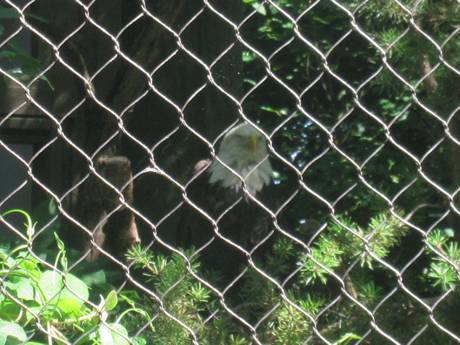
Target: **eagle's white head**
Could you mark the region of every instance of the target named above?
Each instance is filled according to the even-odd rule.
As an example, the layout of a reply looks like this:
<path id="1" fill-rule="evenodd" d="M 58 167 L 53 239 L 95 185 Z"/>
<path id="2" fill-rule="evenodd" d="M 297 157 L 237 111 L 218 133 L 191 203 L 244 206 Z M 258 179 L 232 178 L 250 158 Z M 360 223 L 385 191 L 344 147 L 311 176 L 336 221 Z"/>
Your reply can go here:
<path id="1" fill-rule="evenodd" d="M 273 172 L 271 165 L 268 159 L 268 151 L 265 137 L 255 128 L 248 123 L 243 123 L 229 131 L 224 137 L 218 149 L 217 156 L 226 164 L 238 173 L 245 181 L 248 190 L 251 195 L 255 195 L 258 192 L 266 185 L 270 184 Z M 209 183 L 220 183 L 223 187 L 238 190 L 243 186 L 240 179 L 233 173 L 216 160 L 214 160 L 210 167 L 210 174 Z M 258 168 L 254 169 L 255 165 Z"/>

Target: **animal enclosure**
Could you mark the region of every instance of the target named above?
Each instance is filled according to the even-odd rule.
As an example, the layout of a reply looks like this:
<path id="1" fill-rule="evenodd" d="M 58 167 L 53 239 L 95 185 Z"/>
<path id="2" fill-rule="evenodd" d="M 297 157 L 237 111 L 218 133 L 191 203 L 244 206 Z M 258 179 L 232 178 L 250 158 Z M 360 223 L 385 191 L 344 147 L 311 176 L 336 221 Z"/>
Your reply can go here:
<path id="1" fill-rule="evenodd" d="M 0 344 L 159 345 L 313 345 L 388 344 L 439 345 L 460 344 L 460 94 L 460 2 L 445 0 L 0 0 Z"/>

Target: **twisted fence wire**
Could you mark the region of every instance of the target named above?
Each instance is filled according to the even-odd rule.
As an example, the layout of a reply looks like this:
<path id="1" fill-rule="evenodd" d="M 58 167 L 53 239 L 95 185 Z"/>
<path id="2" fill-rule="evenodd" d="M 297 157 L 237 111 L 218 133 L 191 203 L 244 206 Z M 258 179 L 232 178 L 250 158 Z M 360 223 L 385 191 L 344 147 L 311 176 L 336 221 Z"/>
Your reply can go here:
<path id="1" fill-rule="evenodd" d="M 435 181 L 424 170 L 423 162 L 443 143 L 449 140 L 460 147 L 460 142 L 451 132 L 450 127 L 459 108 L 456 108 L 446 120 L 417 96 L 417 88 L 439 68 L 444 67 L 460 77 L 460 71 L 444 59 L 443 49 L 450 41 L 458 38 L 459 27 L 442 43 L 436 42 L 416 21 L 417 8 L 423 1 L 419 0 L 410 7 L 398 0 L 392 1 L 410 17 L 408 28 L 388 47 L 382 47 L 356 20 L 357 14 L 370 1 L 363 1 L 352 10 L 336 0 L 328 1 L 333 7 L 349 18 L 350 28 L 327 51 L 323 51 L 301 32 L 297 24 L 319 4 L 321 0 L 313 1 L 296 17 L 273 0 L 261 1 L 251 12 L 238 22 L 233 21 L 210 1 L 203 0 L 199 10 L 177 30 L 151 11 L 144 0 L 138 2 L 138 13 L 116 33 L 110 32 L 92 16 L 92 8 L 97 1 L 72 0 L 82 11 L 84 18 L 79 25 L 60 42 L 55 42 L 31 24 L 27 16 L 27 9 L 38 1 L 32 0 L 21 6 L 10 0 L 3 0 L 4 4 L 14 9 L 21 24 L 16 31 L 1 41 L 0 50 L 24 30 L 30 31 L 39 40 L 53 51 L 53 61 L 30 81 L 23 82 L 0 66 L 1 76 L 23 89 L 25 100 L 1 119 L 0 128 L 23 107 L 31 102 L 54 126 L 57 132 L 28 161 L 1 139 L 0 146 L 19 162 L 29 177 L 0 202 L 0 207 L 29 183 L 35 184 L 56 202 L 59 213 L 46 224 L 37 229 L 33 239 L 26 238 L 21 229 L 17 229 L 2 218 L 2 223 L 29 245 L 29 253 L 43 265 L 65 277 L 65 273 L 32 251 L 32 242 L 61 216 L 90 237 L 94 237 L 94 229 L 87 227 L 66 210 L 62 202 L 93 175 L 118 195 L 120 204 L 99 221 L 99 226 L 124 206 L 151 228 L 155 242 L 181 257 L 185 263 L 188 275 L 212 291 L 220 304 L 204 323 L 212 322 L 214 316 L 222 311 L 230 315 L 242 325 L 255 344 L 264 344 L 258 335 L 258 329 L 282 303 L 275 304 L 254 325 L 226 303 L 226 295 L 251 268 L 274 286 L 282 301 L 300 313 L 312 323 L 314 335 L 325 344 L 333 344 L 321 332 L 317 326 L 319 318 L 343 300 L 347 300 L 362 310 L 370 319 L 369 328 L 355 344 L 365 342 L 368 335 L 375 331 L 392 344 L 403 344 L 379 325 L 375 315 L 385 302 L 401 290 L 428 312 L 429 322 L 456 342 L 460 343 L 459 333 L 445 327 L 435 316 L 435 310 L 454 289 L 449 289 L 431 305 L 411 290 L 405 283 L 403 273 L 422 256 L 426 248 L 420 249 L 406 265 L 399 269 L 372 251 L 371 240 L 382 230 L 377 227 L 365 236 L 342 222 L 335 207 L 360 184 L 382 199 L 393 216 L 421 236 L 428 248 L 453 266 L 459 272 L 457 264 L 428 241 L 428 234 L 451 213 L 460 214 L 454 200 L 458 195 L 460 188 L 451 193 Z M 366 254 L 395 275 L 397 285 L 372 309 L 361 302 L 346 286 L 346 279 L 354 267 L 360 263 L 359 257 L 341 274 L 334 272 L 312 254 L 312 246 L 325 230 L 327 223 L 321 224 L 308 242 L 296 237 L 278 221 L 279 215 L 288 209 L 292 200 L 302 191 L 313 197 L 328 209 L 330 218 L 362 241 Z M 243 194 L 217 216 L 212 216 L 189 196 L 188 187 L 202 175 L 206 173 L 204 168 L 183 184 L 157 163 L 155 151 L 183 128 L 184 129 L 207 147 L 212 160 L 218 161 L 241 181 Z M 179 189 L 183 199 L 155 223 L 126 200 L 121 189 L 116 187 L 95 168 L 95 158 L 119 135 L 125 136 L 148 156 L 149 165 L 135 174 L 127 183 L 132 183 L 146 174 L 160 175 Z M 265 139 L 268 147 L 268 155 L 251 169 L 250 175 L 266 160 L 275 158 L 294 174 L 299 186 L 274 210 L 247 189 L 245 178 L 217 155 L 218 143 L 240 122 L 250 123 Z M 308 313 L 287 293 L 286 286 L 302 267 L 298 267 L 283 281 L 278 281 L 253 260 L 253 253 L 271 239 L 274 233 L 280 234 L 303 248 L 309 259 L 326 272 L 340 286 L 340 294 L 326 305 L 315 315 Z M 444 128 L 444 135 L 421 157 L 417 157 L 393 136 L 392 128 L 403 115 L 410 104 L 387 124 L 361 101 L 360 91 L 378 77 L 384 68 L 410 90 L 413 103 L 420 107 Z M 84 159 L 89 171 L 62 194 L 56 194 L 34 174 L 33 163 L 43 152 L 61 139 Z M 147 69 L 124 52 L 119 42 L 121 35 L 145 17 L 161 27 L 175 40 L 177 48 L 152 69 Z M 124 121 L 125 115 L 147 96 L 151 91 L 177 111 L 179 123 L 151 147 L 128 131 Z M 322 130 L 328 141 L 328 147 L 302 167 L 297 166 L 278 151 L 272 139 L 299 113 Z M 187 122 L 184 111 L 210 85 L 237 107 L 238 118 L 224 129 L 214 140 L 210 140 Z M 62 65 L 84 84 L 86 91 L 70 110 L 60 118 L 39 102 L 31 92 L 31 87 L 58 63 Z M 410 182 L 391 198 L 375 187 L 364 175 L 365 166 L 389 143 L 417 165 L 417 173 Z M 357 86 L 354 86 L 334 71 L 329 62 L 330 57 L 351 34 L 358 34 L 379 52 L 382 66 Z M 140 72 L 149 86 L 119 112 L 103 102 L 92 82 L 116 60 L 123 62 Z M 207 220 L 213 229 L 215 236 L 189 256 L 157 235 L 157 229 L 186 204 Z M 117 124 L 116 130 L 90 155 L 66 133 L 62 124 L 90 100 L 111 115 Z M 235 96 L 216 80 L 213 69 L 236 45 L 242 45 L 264 63 L 265 73 L 242 97 Z M 192 260 L 213 241 L 222 241 L 246 257 L 246 266 L 222 291 L 198 274 L 192 267 Z M 250 251 L 220 233 L 220 221 L 243 200 L 250 200 L 271 219 L 271 229 Z M 390 62 L 388 56 L 390 50 L 411 31 L 415 30 L 438 51 L 438 62 L 414 84 L 404 78 Z M 270 131 L 265 130 L 245 112 L 243 103 L 268 80 L 274 81 L 295 100 L 297 109 Z M 411 222 L 410 216 L 401 215 L 396 205 L 397 199 L 420 178 L 447 198 L 450 206 L 437 222 L 426 230 Z M 336 129 L 358 109 L 362 111 L 379 126 L 384 129 L 386 140 L 360 163 L 336 144 Z M 110 41 L 115 52 L 95 72 L 83 74 L 72 66 L 60 53 L 61 48 L 88 25 L 94 27 Z M 354 106 L 346 111 L 330 128 L 303 107 L 302 97 L 326 75 L 330 76 L 352 94 Z M 334 200 L 329 200 L 305 182 L 304 177 L 309 168 L 330 152 L 337 153 L 355 168 L 357 181 Z M 197 87 L 181 106 L 155 85 L 156 74 L 179 53 L 184 53 L 205 71 L 207 80 Z M 283 80 L 272 67 L 272 61 L 294 41 L 302 42 L 306 50 L 312 51 L 321 59 L 322 71 L 302 91 L 296 91 Z M 267 56 L 247 41 L 241 31 L 263 6 L 271 5 L 292 24 L 292 37 L 282 43 Z M 213 61 L 207 63 L 183 41 L 183 33 L 201 17 L 205 11 L 219 18 L 233 31 L 233 41 L 221 51 Z M 161 314 L 187 331 L 193 344 L 201 344 L 198 332 L 170 312 L 164 303 L 164 297 L 182 281 L 178 281 L 160 295 L 131 275 L 132 265 L 122 261 L 92 240 L 91 244 L 123 270 L 125 279 L 123 286 L 130 284 L 152 299 L 158 305 L 158 313 L 133 336 L 141 335 Z M 54 341 L 63 341 L 62 337 L 47 325 L 41 323 L 40 311 L 31 310 L 7 290 L 2 278 L 2 293 L 33 315 L 41 332 Z M 132 340 L 112 327 L 101 315 L 100 321 L 127 341 Z M 405 344 L 415 343 L 429 325 L 428 323 Z M 89 255 L 89 250 L 68 268 L 69 273 Z M 84 304 L 100 311 L 101 307 L 84 298 Z"/>

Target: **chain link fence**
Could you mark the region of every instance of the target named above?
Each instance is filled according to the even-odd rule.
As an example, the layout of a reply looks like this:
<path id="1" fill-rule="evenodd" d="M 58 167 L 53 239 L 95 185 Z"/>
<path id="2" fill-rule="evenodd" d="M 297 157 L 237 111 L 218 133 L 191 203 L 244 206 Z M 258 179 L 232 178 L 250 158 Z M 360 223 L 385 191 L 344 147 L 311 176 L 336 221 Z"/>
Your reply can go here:
<path id="1" fill-rule="evenodd" d="M 1 223 L 0 344 L 357 344 L 460 344 L 458 283 L 460 255 L 458 243 L 460 172 L 459 158 L 460 10 L 458 1 L 250 0 L 210 1 L 0 0 L 0 71 L 3 83 L 0 110 Z"/>

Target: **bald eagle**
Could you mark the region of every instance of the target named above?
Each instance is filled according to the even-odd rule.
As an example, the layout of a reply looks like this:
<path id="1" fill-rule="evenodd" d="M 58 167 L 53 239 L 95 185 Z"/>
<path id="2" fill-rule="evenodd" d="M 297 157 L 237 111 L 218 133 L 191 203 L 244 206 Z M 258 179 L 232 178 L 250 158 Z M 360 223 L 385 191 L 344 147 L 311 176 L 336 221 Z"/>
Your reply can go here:
<path id="1" fill-rule="evenodd" d="M 244 179 L 248 192 L 253 196 L 265 186 L 270 184 L 273 172 L 272 167 L 268 158 L 268 152 L 266 138 L 254 127 L 246 122 L 230 130 L 224 137 L 218 149 L 217 157 L 235 171 Z M 231 188 L 238 192 L 242 186 L 241 179 L 216 159 L 215 158 L 209 169 L 210 174 L 209 181 L 212 184 L 219 184 L 225 188 Z"/>
<path id="2" fill-rule="evenodd" d="M 241 265 L 246 264 L 246 257 L 216 235 L 216 231 L 225 238 L 249 250 L 260 242 L 269 232 L 272 227 L 271 218 L 251 199 L 242 194 L 243 179 L 248 192 L 253 196 L 271 184 L 274 171 L 270 162 L 267 142 L 263 134 L 247 122 L 243 122 L 230 130 L 225 134 L 217 148 L 216 156 L 235 172 L 232 172 L 214 157 L 214 160 L 202 160 L 194 165 L 194 177 L 206 171 L 202 179 L 197 179 L 187 190 L 189 198 L 213 219 L 218 220 L 218 231 L 206 219 L 200 216 L 195 207 L 184 207 L 178 227 L 179 234 L 176 246 L 184 248 L 205 248 L 201 253 L 203 260 L 212 269 L 223 270 L 230 282 L 234 278 L 234 274 L 238 274 Z"/>

